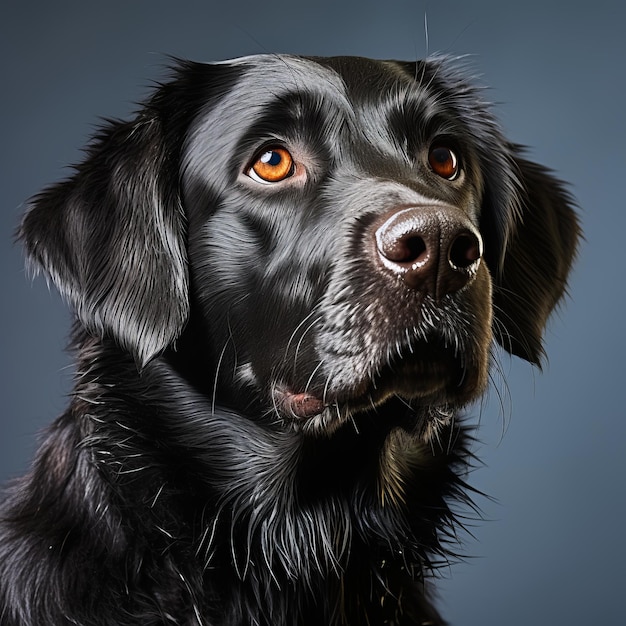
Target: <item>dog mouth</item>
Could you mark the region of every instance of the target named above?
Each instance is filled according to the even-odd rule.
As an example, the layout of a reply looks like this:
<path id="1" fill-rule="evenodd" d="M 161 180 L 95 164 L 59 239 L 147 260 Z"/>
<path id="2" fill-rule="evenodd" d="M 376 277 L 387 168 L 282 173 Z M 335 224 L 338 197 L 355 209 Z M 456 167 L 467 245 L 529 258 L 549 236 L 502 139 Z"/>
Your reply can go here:
<path id="1" fill-rule="evenodd" d="M 282 384 L 275 385 L 273 392 L 274 406 L 282 417 L 294 422 L 296 426 L 312 427 L 341 423 L 356 413 L 375 411 L 393 397 L 415 404 L 465 404 L 474 397 L 480 385 L 480 375 L 476 366 L 465 363 L 452 348 L 426 345 L 423 350 L 413 351 L 407 355 L 402 355 L 338 390 L 324 388 L 320 391 L 313 387 L 302 390 Z"/>

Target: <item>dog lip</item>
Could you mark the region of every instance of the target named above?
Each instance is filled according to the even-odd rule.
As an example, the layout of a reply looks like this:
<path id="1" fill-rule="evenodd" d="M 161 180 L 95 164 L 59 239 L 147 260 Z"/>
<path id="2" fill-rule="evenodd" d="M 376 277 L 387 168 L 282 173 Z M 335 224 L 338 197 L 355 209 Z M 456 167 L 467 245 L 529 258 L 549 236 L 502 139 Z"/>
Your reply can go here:
<path id="1" fill-rule="evenodd" d="M 357 381 L 348 389 L 341 390 L 322 397 L 311 391 L 297 391 L 287 385 L 276 385 L 273 392 L 275 406 L 282 415 L 305 421 L 320 415 L 330 407 L 349 406 L 352 411 L 380 405 L 395 394 L 406 399 L 425 398 L 451 390 L 451 386 L 459 389 L 467 385 L 472 376 L 457 358 L 447 349 L 440 351 L 438 357 L 429 359 L 417 358 L 413 355 L 408 355 L 378 372 L 376 378 Z"/>
<path id="2" fill-rule="evenodd" d="M 280 393 L 281 403 L 285 412 L 298 418 L 307 419 L 316 416 L 323 412 L 326 407 L 325 403 L 319 398 L 309 393 L 294 393 L 283 389 Z"/>

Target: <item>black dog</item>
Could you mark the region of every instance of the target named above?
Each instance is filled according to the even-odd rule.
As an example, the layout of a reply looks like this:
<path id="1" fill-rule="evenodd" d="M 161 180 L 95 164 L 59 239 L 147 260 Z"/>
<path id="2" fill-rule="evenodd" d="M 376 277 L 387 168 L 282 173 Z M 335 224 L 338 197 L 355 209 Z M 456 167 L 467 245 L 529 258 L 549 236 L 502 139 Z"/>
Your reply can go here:
<path id="1" fill-rule="evenodd" d="M 50 276 L 75 310 L 76 385 L 69 408 L 50 428 L 30 473 L 13 487 L 0 513 L 0 612 L 2 625 L 325 625 L 442 624 L 429 599 L 425 577 L 446 555 L 456 522 L 450 503 L 468 501 L 464 482 L 469 438 L 457 415 L 485 390 L 494 337 L 507 350 L 537 364 L 542 356 L 541 334 L 548 315 L 563 293 L 579 230 L 568 194 L 547 171 L 521 158 L 518 148 L 506 140 L 479 93 L 443 59 L 408 63 L 360 59 L 259 56 L 218 64 L 181 63 L 130 122 L 108 122 L 73 175 L 35 198 L 19 232 L 33 265 Z"/>

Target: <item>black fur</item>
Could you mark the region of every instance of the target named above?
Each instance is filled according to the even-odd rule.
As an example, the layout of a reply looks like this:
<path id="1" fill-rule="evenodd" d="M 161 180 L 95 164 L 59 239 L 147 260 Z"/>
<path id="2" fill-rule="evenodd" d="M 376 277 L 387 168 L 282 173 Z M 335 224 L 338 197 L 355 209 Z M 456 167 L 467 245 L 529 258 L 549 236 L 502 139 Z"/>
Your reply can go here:
<path id="1" fill-rule="evenodd" d="M 469 457 L 469 434 L 456 416 L 486 388 L 492 341 L 535 364 L 540 362 L 542 332 L 549 313 L 562 296 L 579 232 L 568 194 L 547 171 L 521 158 L 519 148 L 506 140 L 479 93 L 444 59 L 405 63 L 349 58 L 310 59 L 261 55 L 219 64 L 181 63 L 130 122 L 109 121 L 72 177 L 35 197 L 19 231 L 33 267 L 48 274 L 75 310 L 76 385 L 68 410 L 49 428 L 30 472 L 12 487 L 0 512 L 0 620 L 3 625 L 322 625 L 443 624 L 428 593 L 427 574 L 448 556 L 456 525 L 453 503 L 469 501 L 463 478 Z M 267 185 L 251 178 L 251 167 L 261 152 L 287 148 L 296 163 L 284 180 Z M 437 172 L 432 155 L 459 169 L 449 177 Z"/>

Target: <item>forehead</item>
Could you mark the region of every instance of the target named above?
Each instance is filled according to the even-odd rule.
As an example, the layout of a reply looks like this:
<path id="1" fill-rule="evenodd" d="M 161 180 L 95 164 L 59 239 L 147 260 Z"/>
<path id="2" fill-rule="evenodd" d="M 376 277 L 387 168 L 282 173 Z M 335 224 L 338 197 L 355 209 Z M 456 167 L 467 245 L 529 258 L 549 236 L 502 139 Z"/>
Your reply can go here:
<path id="1" fill-rule="evenodd" d="M 414 77 L 416 64 L 405 64 L 414 73 L 410 73 L 396 62 L 371 60 L 358 57 L 298 57 L 286 55 L 257 55 L 206 65 L 206 91 L 210 96 L 200 109 L 191 130 L 192 135 L 201 128 L 217 130 L 232 137 L 271 111 L 280 113 L 281 109 L 295 118 L 300 113 L 314 111 L 348 125 L 353 122 L 357 125 L 364 112 L 370 117 L 375 110 L 379 113 L 394 108 L 413 110 L 422 105 L 426 99 L 436 100 L 423 85 L 433 85 L 430 79 L 417 81 Z M 379 121 L 383 123 L 387 120 L 383 114 Z M 424 62 L 421 79 L 427 66 Z"/>
<path id="2" fill-rule="evenodd" d="M 248 112 L 251 116 L 262 107 L 272 104 L 278 104 L 291 96 L 299 96 L 302 102 L 317 105 L 322 101 L 329 109 L 334 107 L 337 114 L 349 114 L 367 108 L 382 106 L 405 106 L 419 105 L 429 100 L 433 103 L 442 101 L 443 92 L 447 90 L 440 78 L 443 68 L 428 61 L 406 62 L 374 60 L 360 57 L 301 57 L 286 55 L 255 55 L 207 65 L 207 83 L 215 79 L 221 84 L 220 74 L 229 79 L 227 87 L 218 89 L 219 102 L 213 96 L 199 117 L 213 113 L 217 115 L 226 108 L 235 112 Z M 207 88 L 211 93 L 212 87 L 208 84 Z"/>

